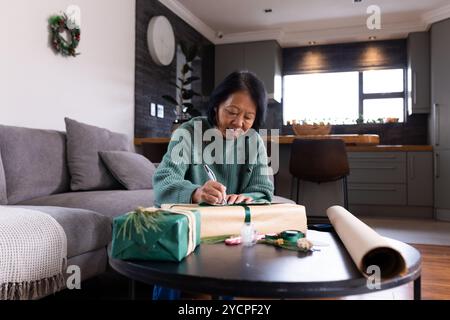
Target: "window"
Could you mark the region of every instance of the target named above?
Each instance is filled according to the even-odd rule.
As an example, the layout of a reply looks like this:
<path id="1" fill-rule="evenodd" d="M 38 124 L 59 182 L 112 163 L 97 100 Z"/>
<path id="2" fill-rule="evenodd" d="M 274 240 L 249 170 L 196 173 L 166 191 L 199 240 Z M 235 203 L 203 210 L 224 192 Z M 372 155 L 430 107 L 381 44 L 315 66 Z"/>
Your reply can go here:
<path id="1" fill-rule="evenodd" d="M 361 115 L 365 122 L 378 122 L 395 121 L 404 122 L 405 104 L 404 69 L 387 69 L 383 70 L 360 71 L 290 75 L 284 76 L 284 110 L 283 114 L 284 122 L 295 120 L 299 122 L 305 121 L 309 123 L 328 122 L 334 124 L 354 124 Z"/>

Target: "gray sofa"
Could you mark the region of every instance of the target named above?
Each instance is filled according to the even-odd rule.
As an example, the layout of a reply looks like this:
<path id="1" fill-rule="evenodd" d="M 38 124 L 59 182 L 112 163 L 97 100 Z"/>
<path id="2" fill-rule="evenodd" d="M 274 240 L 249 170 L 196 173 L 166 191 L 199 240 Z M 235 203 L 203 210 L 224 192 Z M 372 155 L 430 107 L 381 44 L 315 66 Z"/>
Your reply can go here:
<path id="1" fill-rule="evenodd" d="M 71 192 L 70 187 L 70 177 L 66 157 L 66 134 L 60 131 L 32 129 L 0 125 L 0 205 L 4 205 L 34 209 L 50 215 L 62 226 L 67 236 L 67 249 L 68 265 L 76 265 L 80 267 L 82 281 L 104 272 L 107 266 L 107 253 L 106 248 L 111 239 L 111 222 L 113 217 L 133 210 L 138 206 L 153 206 L 153 190 L 108 190 Z"/>
<path id="2" fill-rule="evenodd" d="M 106 249 L 111 240 L 112 218 L 135 209 L 139 206 L 153 206 L 154 200 L 154 194 L 152 189 L 142 190 L 119 190 L 71 191 L 70 184 L 71 179 L 69 172 L 67 159 L 66 134 L 58 131 L 25 128 L 0 125 L 0 205 L 4 205 L 34 209 L 45 213 L 53 217 L 63 228 L 67 236 L 67 249 L 68 265 L 76 265 L 80 267 L 82 281 L 100 274 L 106 270 L 108 259 Z M 276 197 L 273 201 L 293 202 L 283 198 Z"/>

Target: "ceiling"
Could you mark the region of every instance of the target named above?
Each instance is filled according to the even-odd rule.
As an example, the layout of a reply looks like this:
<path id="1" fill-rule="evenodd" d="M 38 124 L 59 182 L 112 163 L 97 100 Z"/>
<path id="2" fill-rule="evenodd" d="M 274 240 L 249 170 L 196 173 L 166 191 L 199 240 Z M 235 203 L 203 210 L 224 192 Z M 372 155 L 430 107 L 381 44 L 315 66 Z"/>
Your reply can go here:
<path id="1" fill-rule="evenodd" d="M 375 36 L 379 40 L 406 37 L 409 32 L 426 30 L 431 23 L 450 17 L 450 0 L 363 0 L 357 4 L 352 0 L 198 0 L 158 0 L 162 3 L 211 41 L 217 44 L 275 39 L 284 47 L 308 45 L 310 41 L 314 41 L 318 44 L 360 41 L 368 40 L 369 36 Z M 377 5 L 381 12 L 381 30 L 369 30 L 366 24 L 367 20 L 373 12 L 367 13 L 369 5 Z M 263 9 L 272 9 L 271 13 L 265 13 Z"/>

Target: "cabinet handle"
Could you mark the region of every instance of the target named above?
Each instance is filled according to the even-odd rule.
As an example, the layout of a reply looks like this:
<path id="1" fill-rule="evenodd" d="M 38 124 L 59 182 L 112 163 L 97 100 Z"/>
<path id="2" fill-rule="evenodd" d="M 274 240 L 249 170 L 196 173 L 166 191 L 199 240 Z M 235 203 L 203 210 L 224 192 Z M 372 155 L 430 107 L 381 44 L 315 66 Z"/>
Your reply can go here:
<path id="1" fill-rule="evenodd" d="M 439 161 L 440 157 L 439 158 L 439 153 L 436 153 L 435 156 L 435 178 L 438 179 L 440 175 L 439 165 Z"/>
<path id="2" fill-rule="evenodd" d="M 435 103 L 434 106 L 434 127 L 435 141 L 435 145 L 438 146 L 439 146 L 440 135 L 439 130 L 439 116 L 440 118 L 439 109 L 439 104 Z"/>
<path id="3" fill-rule="evenodd" d="M 415 179 L 415 170 L 414 165 L 415 159 L 414 161 L 414 156 L 410 155 L 412 156 L 408 156 L 409 161 L 408 162 L 408 171 L 410 181 Z"/>
<path id="4" fill-rule="evenodd" d="M 397 188 L 391 187 L 350 187 L 347 189 L 351 190 L 358 191 L 397 191 Z"/>
<path id="5" fill-rule="evenodd" d="M 417 101 L 417 84 L 416 79 L 417 81 L 416 72 L 413 72 L 413 104 L 416 105 Z"/>
<path id="6" fill-rule="evenodd" d="M 370 156 L 349 156 L 349 159 L 362 160 L 376 160 L 393 159 L 397 159 L 397 156 L 393 155 L 391 156 L 382 156 L 378 157 Z"/>
<path id="7" fill-rule="evenodd" d="M 397 169 L 397 167 L 387 166 L 382 166 L 366 167 L 352 167 L 351 165 L 350 169 L 354 170 L 361 169 L 375 170 L 382 169 L 389 170 L 393 170 Z"/>

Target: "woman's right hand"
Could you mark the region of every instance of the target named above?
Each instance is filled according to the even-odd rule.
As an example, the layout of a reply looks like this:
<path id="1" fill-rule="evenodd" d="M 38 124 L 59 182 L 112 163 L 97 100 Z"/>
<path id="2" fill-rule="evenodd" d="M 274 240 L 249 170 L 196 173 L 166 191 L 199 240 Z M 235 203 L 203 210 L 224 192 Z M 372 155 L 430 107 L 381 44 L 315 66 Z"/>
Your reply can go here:
<path id="1" fill-rule="evenodd" d="M 199 203 L 203 202 L 214 205 L 215 204 L 221 204 L 226 197 L 226 187 L 220 183 L 216 181 L 209 180 L 201 187 L 195 190 L 192 196 L 192 203 Z"/>

